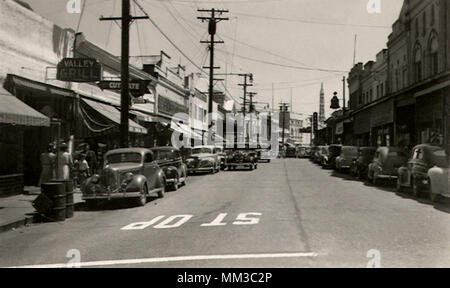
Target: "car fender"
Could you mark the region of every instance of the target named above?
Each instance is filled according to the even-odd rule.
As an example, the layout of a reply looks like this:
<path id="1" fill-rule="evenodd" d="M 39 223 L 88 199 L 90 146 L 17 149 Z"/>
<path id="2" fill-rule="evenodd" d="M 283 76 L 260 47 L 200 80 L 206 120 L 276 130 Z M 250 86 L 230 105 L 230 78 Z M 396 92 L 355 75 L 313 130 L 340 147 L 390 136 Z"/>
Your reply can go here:
<path id="1" fill-rule="evenodd" d="M 144 186 L 147 182 L 147 178 L 143 175 L 139 174 L 138 175 L 134 175 L 132 180 L 131 181 L 127 186 L 125 190 L 127 192 L 137 192 L 141 191 Z"/>
<path id="2" fill-rule="evenodd" d="M 164 186 L 165 185 L 165 181 L 166 177 L 164 172 L 162 171 L 164 170 L 160 170 L 157 175 L 156 180 L 155 187 L 153 187 L 153 189 L 156 188 L 160 188 Z"/>
<path id="3" fill-rule="evenodd" d="M 166 179 L 175 179 L 179 178 L 178 170 L 177 168 L 173 166 L 170 166 L 163 169 Z"/>

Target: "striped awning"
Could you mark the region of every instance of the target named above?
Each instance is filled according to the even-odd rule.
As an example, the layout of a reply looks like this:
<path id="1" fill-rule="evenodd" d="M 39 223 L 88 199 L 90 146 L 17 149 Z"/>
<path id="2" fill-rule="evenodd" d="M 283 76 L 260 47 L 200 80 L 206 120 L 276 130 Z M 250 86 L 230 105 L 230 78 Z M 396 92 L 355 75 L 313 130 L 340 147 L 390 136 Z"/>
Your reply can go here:
<path id="1" fill-rule="evenodd" d="M 116 124 L 120 125 L 121 121 L 121 116 L 120 111 L 113 106 L 103 103 L 95 101 L 82 97 L 81 100 L 91 107 L 93 109 Z M 129 120 L 129 131 L 133 133 L 143 134 L 147 134 L 147 129 L 143 127 L 135 122 L 131 120 Z"/>
<path id="2" fill-rule="evenodd" d="M 0 85 L 0 123 L 15 125 L 26 126 L 39 126 L 50 127 L 50 119 L 41 113 L 35 110 L 8 92 Z"/>

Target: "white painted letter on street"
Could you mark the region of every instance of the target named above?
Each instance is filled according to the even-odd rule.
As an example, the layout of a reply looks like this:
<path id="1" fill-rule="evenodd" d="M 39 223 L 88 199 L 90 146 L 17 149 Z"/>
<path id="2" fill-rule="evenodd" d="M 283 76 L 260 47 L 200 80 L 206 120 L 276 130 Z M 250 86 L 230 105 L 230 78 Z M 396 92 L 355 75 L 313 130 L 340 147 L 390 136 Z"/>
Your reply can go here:
<path id="1" fill-rule="evenodd" d="M 192 215 L 176 215 L 168 218 L 157 225 L 154 226 L 154 228 L 159 229 L 166 229 L 175 228 L 179 227 L 188 221 L 194 216 Z M 169 223 L 173 222 L 178 219 L 180 219 L 179 220 L 172 224 Z"/>
<path id="2" fill-rule="evenodd" d="M 204 227 L 219 226 L 224 226 L 228 224 L 226 222 L 222 222 L 227 215 L 227 213 L 222 213 L 218 215 L 212 222 L 203 224 L 200 226 Z"/>
<path id="3" fill-rule="evenodd" d="M 259 213 L 242 213 L 240 214 L 239 214 L 235 222 L 234 220 L 233 225 L 254 225 L 259 223 L 259 217 L 249 217 L 252 216 L 260 216 L 263 214 Z"/>
<path id="4" fill-rule="evenodd" d="M 130 224 L 120 229 L 123 230 L 142 230 L 154 224 L 166 216 L 163 216 L 165 215 L 156 217 L 150 221 L 144 222 L 138 222 Z"/>

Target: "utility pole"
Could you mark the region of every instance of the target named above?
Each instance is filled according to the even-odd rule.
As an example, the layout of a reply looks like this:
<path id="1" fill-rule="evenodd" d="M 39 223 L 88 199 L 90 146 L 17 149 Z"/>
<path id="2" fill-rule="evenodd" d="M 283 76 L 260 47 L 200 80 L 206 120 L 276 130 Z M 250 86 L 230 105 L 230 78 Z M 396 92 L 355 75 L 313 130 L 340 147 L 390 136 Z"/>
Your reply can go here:
<path id="1" fill-rule="evenodd" d="M 253 103 L 253 97 L 254 97 L 258 94 L 255 92 L 248 92 L 248 95 L 250 99 L 249 102 L 249 113 L 250 113 L 254 112 Z"/>
<path id="2" fill-rule="evenodd" d="M 205 44 L 209 44 L 210 54 L 210 67 L 202 67 L 206 69 L 210 68 L 209 69 L 209 78 L 210 76 L 209 85 L 209 90 L 208 113 L 209 117 L 208 121 L 208 125 L 212 125 L 213 102 L 214 88 L 214 69 L 220 69 L 220 67 L 214 67 L 214 44 L 221 44 L 225 41 L 215 41 L 215 35 L 217 31 L 217 23 L 224 20 L 229 20 L 229 18 L 220 17 L 216 17 L 216 13 L 219 15 L 230 12 L 227 10 L 222 10 L 212 8 L 214 9 L 198 9 L 197 12 L 204 12 L 211 13 L 211 16 L 207 17 L 196 17 L 204 22 L 204 21 L 208 21 L 208 32 L 210 36 L 210 41 L 200 41 L 200 43 Z"/>
<path id="3" fill-rule="evenodd" d="M 285 142 L 285 132 L 286 112 L 288 112 L 289 104 L 287 103 L 280 103 L 280 108 L 282 115 L 282 143 L 284 146 Z"/>
<path id="4" fill-rule="evenodd" d="M 238 74 L 238 76 L 244 77 L 244 83 L 242 84 L 238 84 L 238 85 L 243 87 L 244 91 L 244 96 L 243 101 L 244 99 L 243 109 L 244 119 L 246 115 L 246 105 L 247 87 L 250 87 L 254 85 L 252 84 L 251 84 L 253 81 L 253 74 L 249 73 L 245 74 Z M 248 78 L 250 82 L 251 82 L 250 84 L 247 80 Z"/>
<path id="5" fill-rule="evenodd" d="M 344 101 L 343 106 L 343 111 L 345 115 L 346 103 L 346 78 L 344 75 L 343 80 L 343 103 Z"/>
<path id="6" fill-rule="evenodd" d="M 142 16 L 134 17 L 130 15 L 130 0 L 122 0 L 122 17 L 101 17 L 99 21 L 116 21 L 121 20 L 122 37 L 121 52 L 121 112 L 120 135 L 120 144 L 122 148 L 127 148 L 129 145 L 129 111 L 130 107 L 129 74 L 129 40 L 130 42 L 129 29 L 133 20 L 144 19 L 150 19 L 146 16 Z"/>

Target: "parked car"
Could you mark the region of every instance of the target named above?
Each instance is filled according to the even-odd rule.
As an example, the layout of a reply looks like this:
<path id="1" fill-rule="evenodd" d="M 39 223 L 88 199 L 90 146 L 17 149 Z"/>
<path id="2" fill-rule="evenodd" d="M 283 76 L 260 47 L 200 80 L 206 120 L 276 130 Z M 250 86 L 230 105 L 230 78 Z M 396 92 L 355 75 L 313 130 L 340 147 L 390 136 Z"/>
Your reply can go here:
<path id="1" fill-rule="evenodd" d="M 187 178 L 187 167 L 182 158 L 181 152 L 177 148 L 171 147 L 156 147 L 150 149 L 153 153 L 156 161 L 159 166 L 163 171 L 165 175 L 166 183 L 171 186 L 172 190 L 177 191 L 180 185 L 185 186 Z"/>
<path id="2" fill-rule="evenodd" d="M 435 166 L 428 171 L 428 176 L 430 184 L 430 197 L 433 202 L 435 202 L 441 197 L 450 198 L 450 171 L 449 167 L 450 161 L 447 154 L 447 163 L 446 167 Z M 444 164 L 440 166 L 445 166 Z"/>
<path id="3" fill-rule="evenodd" d="M 399 176 L 397 182 L 397 191 L 401 193 L 404 188 L 412 188 L 413 195 L 417 197 L 424 191 L 430 192 L 430 184 L 428 175 L 428 171 L 433 167 L 448 168 L 447 157 L 443 148 L 426 144 L 421 144 L 413 148 L 409 160 L 405 166 L 399 168 Z"/>
<path id="4" fill-rule="evenodd" d="M 375 147 L 360 147 L 358 150 L 358 155 L 357 159 L 353 160 L 353 161 L 350 168 L 350 173 L 353 177 L 357 177 L 359 179 L 364 179 L 367 177 L 368 169 L 369 164 L 371 163 L 374 157 L 377 150 L 377 148 Z"/>
<path id="5" fill-rule="evenodd" d="M 403 148 L 393 147 L 380 147 L 376 150 L 374 158 L 371 163 L 368 167 L 368 180 L 372 182 L 373 185 L 377 185 L 379 179 L 397 180 L 398 176 L 398 168 L 402 167 L 407 161 L 407 155 Z"/>
<path id="6" fill-rule="evenodd" d="M 258 165 L 256 149 L 255 149 L 236 148 L 238 149 L 227 149 L 228 151 L 228 156 L 226 159 L 226 166 L 228 170 L 234 170 L 239 167 L 243 167 L 248 168 L 251 170 L 257 169 L 257 165 Z"/>
<path id="7" fill-rule="evenodd" d="M 319 149 L 317 153 L 317 158 L 316 163 L 322 165 L 323 161 L 324 161 L 324 157 L 329 154 L 328 146 L 319 146 Z"/>
<path id="8" fill-rule="evenodd" d="M 311 148 L 307 147 L 303 147 L 299 146 L 296 149 L 296 157 L 299 158 L 309 158 L 311 154 Z"/>
<path id="9" fill-rule="evenodd" d="M 81 186 L 82 195 L 82 199 L 86 201 L 88 207 L 95 207 L 99 201 L 103 200 L 122 199 L 133 198 L 139 206 L 144 206 L 149 195 L 156 193 L 160 198 L 164 197 L 166 186 L 166 179 L 163 170 L 159 167 L 153 152 L 148 149 L 142 148 L 126 148 L 122 149 L 112 150 L 106 153 L 104 159 L 104 166 L 100 174 L 97 174 L 87 179 Z"/>
<path id="10" fill-rule="evenodd" d="M 197 146 L 193 148 L 191 154 L 186 160 L 186 164 L 188 169 L 188 173 L 209 172 L 212 174 L 216 173 L 220 171 L 220 164 L 219 155 L 215 151 L 215 146 Z"/>
<path id="11" fill-rule="evenodd" d="M 311 155 L 310 160 L 314 163 L 319 163 L 320 159 L 321 147 L 323 146 L 315 146 L 311 148 Z"/>
<path id="12" fill-rule="evenodd" d="M 358 147 L 354 146 L 343 146 L 340 155 L 336 158 L 335 162 L 336 164 L 336 168 L 338 171 L 349 170 L 352 164 L 358 157 L 359 151 Z"/>
<path id="13" fill-rule="evenodd" d="M 225 164 L 227 155 L 226 154 L 224 148 L 220 147 L 215 147 L 213 151 L 214 153 L 218 155 L 219 162 L 220 164 L 220 168 L 221 170 L 225 170 L 226 166 Z"/>
<path id="14" fill-rule="evenodd" d="M 271 159 L 269 158 L 265 158 L 263 157 L 263 153 L 269 153 L 270 149 L 263 148 L 259 148 L 255 150 L 256 154 L 257 154 L 257 158 L 258 162 L 265 162 L 270 163 L 271 161 Z"/>
<path id="15" fill-rule="evenodd" d="M 286 146 L 285 155 L 284 157 L 287 158 L 296 158 L 297 156 L 297 152 L 295 147 L 293 146 Z"/>
<path id="16" fill-rule="evenodd" d="M 333 144 L 334 145 L 326 146 L 326 149 L 323 149 L 323 153 L 321 159 L 321 164 L 323 168 L 330 168 L 334 169 L 336 164 L 335 159 L 340 155 L 342 147 L 341 145 L 337 145 Z"/>

